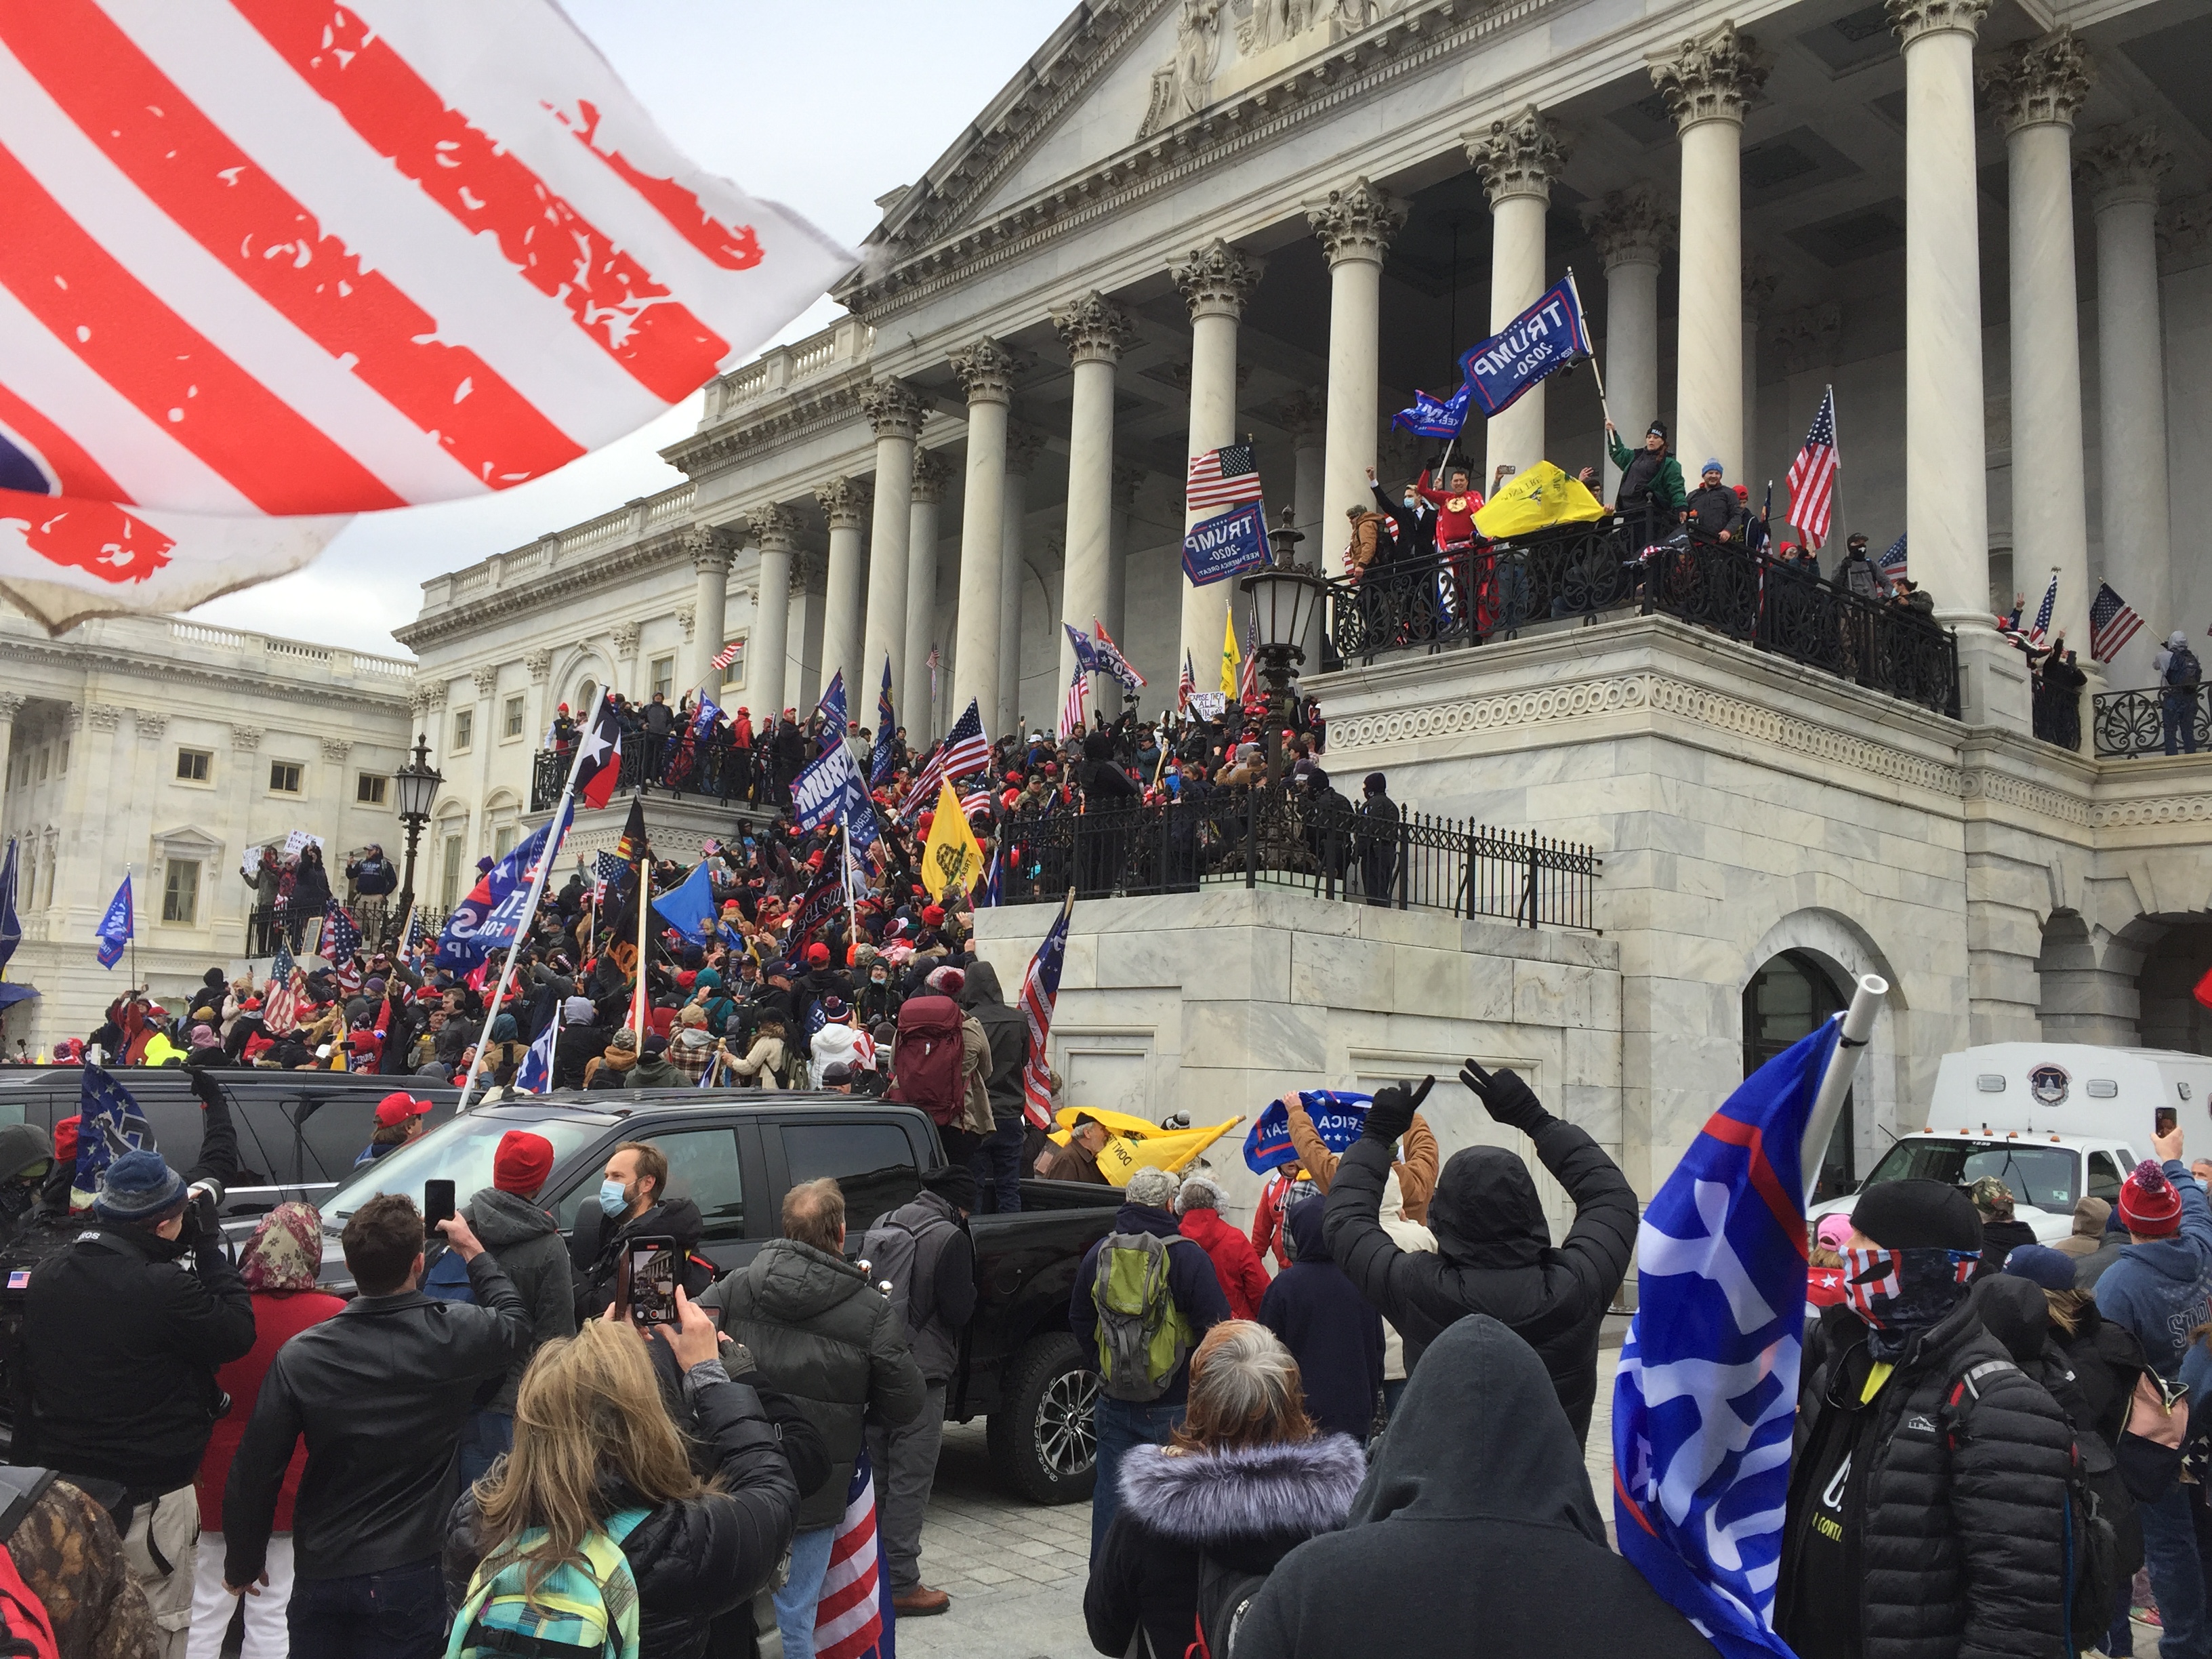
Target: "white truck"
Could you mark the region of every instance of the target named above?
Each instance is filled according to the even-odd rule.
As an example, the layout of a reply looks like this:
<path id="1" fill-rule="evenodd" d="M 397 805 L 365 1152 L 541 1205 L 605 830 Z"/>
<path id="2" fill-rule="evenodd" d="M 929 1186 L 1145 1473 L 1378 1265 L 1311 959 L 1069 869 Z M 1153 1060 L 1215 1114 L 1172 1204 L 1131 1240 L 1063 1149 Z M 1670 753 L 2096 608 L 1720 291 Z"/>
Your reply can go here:
<path id="1" fill-rule="evenodd" d="M 2120 1182 L 2150 1149 L 2151 1135 L 2172 1123 L 2190 1131 L 2200 1152 L 2212 1147 L 2212 1057 L 2170 1051 L 2058 1043 L 2007 1042 L 1968 1048 L 1943 1056 L 1923 1128 L 1899 1135 L 1856 1190 L 1900 1177 L 1931 1178 L 1966 1187 L 1986 1175 L 2002 1179 L 2015 1196 L 2015 1214 L 2046 1244 L 2069 1235 L 2075 1204 L 2086 1194 L 2117 1203 Z M 1854 1208 L 1856 1192 L 1814 1206 L 1812 1219 Z"/>

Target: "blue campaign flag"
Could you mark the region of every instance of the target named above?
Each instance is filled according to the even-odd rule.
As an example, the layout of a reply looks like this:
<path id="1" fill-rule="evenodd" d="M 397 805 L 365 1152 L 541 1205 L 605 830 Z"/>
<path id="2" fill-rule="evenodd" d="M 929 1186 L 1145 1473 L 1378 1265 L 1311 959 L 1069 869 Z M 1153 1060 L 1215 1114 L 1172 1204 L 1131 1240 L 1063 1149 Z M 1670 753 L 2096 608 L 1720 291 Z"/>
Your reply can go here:
<path id="1" fill-rule="evenodd" d="M 879 787 L 890 781 L 895 769 L 895 746 L 896 725 L 890 659 L 887 653 L 878 702 L 877 728 L 871 759 L 869 786 Z"/>
<path id="2" fill-rule="evenodd" d="M 1486 417 L 1496 416 L 1551 374 L 1590 355 L 1588 331 L 1571 281 L 1561 281 L 1496 334 L 1462 355 L 1463 377 Z"/>
<path id="3" fill-rule="evenodd" d="M 848 786 L 842 820 L 848 838 L 856 851 L 864 852 L 874 846 L 878 838 L 876 805 L 856 776 Z"/>
<path id="4" fill-rule="evenodd" d="M 1077 666 L 1085 672 L 1103 672 L 1091 639 L 1069 623 L 1063 623 L 1073 649 Z"/>
<path id="5" fill-rule="evenodd" d="M 692 725 L 691 732 L 695 742 L 704 743 L 722 712 L 721 708 L 702 693 Z"/>
<path id="6" fill-rule="evenodd" d="M 1371 1096 L 1355 1092 L 1309 1090 L 1301 1092 L 1318 1136 L 1331 1151 L 1342 1154 L 1360 1137 Z M 1249 1169 L 1259 1174 L 1297 1164 L 1300 1159 L 1291 1137 L 1287 1106 L 1283 1099 L 1271 1102 L 1249 1131 L 1243 1152 Z"/>
<path id="7" fill-rule="evenodd" d="M 85 1193 L 96 1193 L 101 1177 L 112 1161 L 127 1152 L 153 1147 L 155 1139 L 143 1111 L 131 1092 L 106 1070 L 88 1063 L 84 1066 L 81 1085 L 79 1131 L 74 1188 Z"/>
<path id="8" fill-rule="evenodd" d="M 1459 436 L 1467 417 L 1472 390 L 1465 382 L 1448 400 L 1441 400 L 1417 388 L 1415 405 L 1400 411 L 1393 418 L 1392 426 L 1419 435 L 1449 439 Z"/>
<path id="9" fill-rule="evenodd" d="M 704 944 L 703 920 L 718 913 L 718 906 L 713 890 L 709 863 L 702 859 L 682 884 L 654 897 L 652 903 L 662 920 L 695 946 Z"/>
<path id="10" fill-rule="evenodd" d="M 1840 1021 L 1832 1018 L 1747 1079 L 1703 1127 L 1650 1206 L 1638 1232 L 1639 1304 L 1619 1362 L 1613 1423 L 1619 1551 L 1729 1659 L 1792 1659 L 1772 1626 L 1802 1348 L 1808 1251 L 1800 1152 L 1811 1108 L 1839 1037 Z"/>
<path id="11" fill-rule="evenodd" d="M 559 1006 L 556 1003 L 552 1019 L 530 1046 L 516 1073 L 514 1086 L 517 1091 L 538 1094 L 549 1093 L 551 1085 L 554 1052 L 562 1024 Z"/>
<path id="12" fill-rule="evenodd" d="M 842 741 L 825 750 L 796 777 L 792 786 L 792 810 L 794 823 L 800 830 L 811 830 L 847 808 L 854 792 L 865 794 L 848 748 Z"/>
<path id="13" fill-rule="evenodd" d="M 572 803 L 567 811 L 544 825 L 512 849 L 452 912 L 439 940 L 434 961 L 437 966 L 466 972 L 482 963 L 493 951 L 510 946 L 520 935 L 539 859 L 556 860 L 574 811 Z"/>
<path id="14" fill-rule="evenodd" d="M 10 837 L 3 862 L 0 864 L 0 971 L 3 971 L 21 941 L 21 928 L 16 904 L 18 878 L 18 849 L 16 839 Z"/>
<path id="15" fill-rule="evenodd" d="M 1205 586 L 1264 568 L 1268 563 L 1268 544 L 1262 503 L 1255 501 L 1192 526 L 1184 538 L 1182 560 L 1184 572 L 1193 586 Z"/>
<path id="16" fill-rule="evenodd" d="M 846 740 L 849 721 L 847 694 L 841 668 L 833 676 L 833 679 L 817 703 L 815 712 L 824 718 L 819 742 L 824 753 L 833 745 L 842 747 Z"/>
<path id="17" fill-rule="evenodd" d="M 135 933 L 131 878 L 127 872 L 94 933 L 100 943 L 95 955 L 102 968 L 112 969 L 120 959 Z"/>

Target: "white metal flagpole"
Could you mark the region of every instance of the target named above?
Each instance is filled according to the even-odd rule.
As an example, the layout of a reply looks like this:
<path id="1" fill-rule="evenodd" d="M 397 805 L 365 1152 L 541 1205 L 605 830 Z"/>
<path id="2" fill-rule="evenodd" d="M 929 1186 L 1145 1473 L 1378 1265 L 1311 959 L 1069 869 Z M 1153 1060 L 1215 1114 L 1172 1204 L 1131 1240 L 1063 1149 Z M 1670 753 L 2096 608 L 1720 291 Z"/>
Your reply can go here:
<path id="1" fill-rule="evenodd" d="M 1890 989 L 1887 981 L 1869 974 L 1859 978 L 1849 1008 L 1837 1018 L 1842 1021 L 1842 1035 L 1817 1091 L 1800 1148 L 1805 1201 L 1809 1204 L 1819 1179 L 1821 1162 L 1879 1012 Z"/>

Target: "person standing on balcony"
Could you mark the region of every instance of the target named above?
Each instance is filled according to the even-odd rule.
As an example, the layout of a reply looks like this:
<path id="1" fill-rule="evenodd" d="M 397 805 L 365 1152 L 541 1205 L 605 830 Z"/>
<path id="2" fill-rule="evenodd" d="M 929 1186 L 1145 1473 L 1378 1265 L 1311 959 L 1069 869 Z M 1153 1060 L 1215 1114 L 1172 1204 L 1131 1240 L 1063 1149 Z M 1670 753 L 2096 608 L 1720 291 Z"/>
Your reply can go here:
<path id="1" fill-rule="evenodd" d="M 1709 459 L 1703 464 L 1700 487 L 1686 497 L 1686 519 L 1699 533 L 1724 544 L 1741 542 L 1747 516 L 1744 506 L 1734 489 L 1723 482 L 1723 466 L 1717 458 Z"/>
<path id="2" fill-rule="evenodd" d="M 1877 569 L 1868 556 L 1868 539 L 1864 534 L 1856 533 L 1848 538 L 1846 556 L 1838 568 L 1834 580 L 1837 589 L 1871 602 L 1879 600 L 1881 580 Z"/>
<path id="3" fill-rule="evenodd" d="M 2177 630 L 2170 635 L 2165 647 L 2154 654 L 2153 668 L 2161 686 L 2163 749 L 2166 755 L 2197 752 L 2195 732 L 2202 665 L 2189 645 L 2185 631 Z"/>
<path id="4" fill-rule="evenodd" d="M 1641 544 L 1657 539 L 1656 526 L 1674 526 L 1687 501 L 1680 462 L 1668 453 L 1668 430 L 1664 422 L 1655 419 L 1647 428 L 1641 450 L 1631 451 L 1609 420 L 1606 423 L 1608 452 L 1613 464 L 1623 471 L 1614 507 L 1621 515 L 1649 520 Z"/>
<path id="5" fill-rule="evenodd" d="M 1417 485 L 1409 483 L 1403 489 L 1401 505 L 1394 505 L 1387 494 L 1381 489 L 1374 468 L 1366 469 L 1368 481 L 1378 510 L 1395 526 L 1397 532 L 1395 560 L 1409 562 L 1430 559 L 1437 551 L 1437 516 Z"/>

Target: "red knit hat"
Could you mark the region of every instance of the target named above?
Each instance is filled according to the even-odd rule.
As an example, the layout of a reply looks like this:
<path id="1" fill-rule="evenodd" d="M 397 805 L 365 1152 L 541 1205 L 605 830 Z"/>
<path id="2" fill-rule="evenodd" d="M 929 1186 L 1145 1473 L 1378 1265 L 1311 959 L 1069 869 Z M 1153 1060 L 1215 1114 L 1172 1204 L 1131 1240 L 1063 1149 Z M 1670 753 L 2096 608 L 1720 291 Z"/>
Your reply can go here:
<path id="1" fill-rule="evenodd" d="M 2118 1206 L 2124 1227 L 2131 1233 L 2147 1237 L 2161 1237 L 2172 1235 L 2179 1230 L 2181 1213 L 2181 1198 L 2159 1164 L 2145 1158 L 2122 1184 Z"/>
<path id="2" fill-rule="evenodd" d="M 79 1116 L 73 1115 L 58 1121 L 54 1125 L 52 1135 L 54 1158 L 58 1161 L 73 1160 L 76 1155 L 81 1121 Z"/>
<path id="3" fill-rule="evenodd" d="M 546 1182 L 554 1162 L 554 1148 L 548 1139 L 529 1131 L 518 1129 L 507 1132 L 499 1142 L 495 1152 L 493 1174 L 495 1188 L 527 1198 L 535 1194 Z"/>

